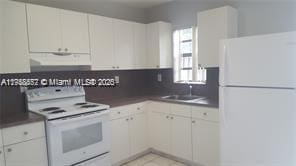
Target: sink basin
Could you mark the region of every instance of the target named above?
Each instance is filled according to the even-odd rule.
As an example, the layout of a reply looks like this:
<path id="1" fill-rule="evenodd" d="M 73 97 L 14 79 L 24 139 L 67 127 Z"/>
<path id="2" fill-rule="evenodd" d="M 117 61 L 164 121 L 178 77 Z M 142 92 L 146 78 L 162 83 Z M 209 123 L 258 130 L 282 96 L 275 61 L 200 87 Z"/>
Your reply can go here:
<path id="1" fill-rule="evenodd" d="M 170 96 L 166 96 L 162 97 L 162 99 L 173 100 L 177 100 L 186 101 L 193 100 L 202 99 L 205 97 L 193 95 L 171 95 Z"/>

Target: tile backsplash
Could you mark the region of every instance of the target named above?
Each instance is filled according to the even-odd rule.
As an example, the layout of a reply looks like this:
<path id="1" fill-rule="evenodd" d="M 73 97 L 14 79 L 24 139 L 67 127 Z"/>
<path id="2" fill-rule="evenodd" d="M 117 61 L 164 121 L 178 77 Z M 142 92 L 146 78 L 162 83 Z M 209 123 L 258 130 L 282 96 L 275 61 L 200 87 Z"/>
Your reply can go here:
<path id="1" fill-rule="evenodd" d="M 182 84 L 177 84 L 173 83 L 173 69 L 154 69 L 152 70 L 132 70 L 110 71 L 74 71 L 40 72 L 13 74 L 5 74 L 0 76 L 0 81 L 4 78 L 31 78 L 44 79 L 55 78 L 59 79 L 90 78 L 113 78 L 118 75 L 120 81 L 119 85 L 113 88 L 109 87 L 102 88 L 100 87 L 85 87 L 86 95 L 87 100 L 91 101 L 94 99 L 98 100 L 103 99 L 120 98 L 124 97 L 144 95 L 150 95 L 185 94 L 189 91 L 188 85 Z M 20 92 L 20 88 L 16 87 L 0 87 L 0 115 L 11 114 L 26 111 L 25 96 Z M 218 97 L 218 68 L 212 68 L 207 71 L 208 76 L 207 85 L 193 85 L 193 94 L 201 95 L 211 97 Z M 157 80 L 158 74 L 162 75 L 161 83 Z"/>

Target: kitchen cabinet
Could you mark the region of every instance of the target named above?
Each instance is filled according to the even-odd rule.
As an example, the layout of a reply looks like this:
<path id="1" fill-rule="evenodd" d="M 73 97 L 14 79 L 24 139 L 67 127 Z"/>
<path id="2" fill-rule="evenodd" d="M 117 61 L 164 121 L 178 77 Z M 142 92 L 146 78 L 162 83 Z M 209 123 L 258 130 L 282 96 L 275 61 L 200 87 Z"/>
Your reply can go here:
<path id="1" fill-rule="evenodd" d="M 112 159 L 112 164 L 115 164 L 134 155 L 138 154 L 144 151 L 148 148 L 147 137 L 147 118 L 145 106 L 147 104 L 145 103 L 140 103 L 124 106 L 113 108 L 111 109 L 112 131 L 112 147 L 111 151 Z"/>
<path id="2" fill-rule="evenodd" d="M 178 157 L 188 160 L 188 161 L 192 160 L 192 146 L 191 127 L 191 118 L 179 116 L 171 116 L 171 137 L 170 135 L 171 141 L 171 154 Z"/>
<path id="3" fill-rule="evenodd" d="M 110 70 L 115 68 L 114 45 L 113 21 L 113 19 L 105 17 L 94 15 L 89 15 L 89 22 L 91 50 L 92 70 Z"/>
<path id="4" fill-rule="evenodd" d="M 139 113 L 141 114 L 136 114 L 131 116 L 129 125 L 130 135 L 130 149 L 131 155 L 135 155 L 146 150 L 148 146 L 147 145 L 147 136 L 146 132 L 147 126 L 147 118 L 146 113 Z"/>
<path id="5" fill-rule="evenodd" d="M 237 11 L 234 7 L 226 6 L 209 10 L 200 12 L 197 14 L 198 30 L 198 64 L 202 67 L 219 67 L 219 43 L 221 39 L 232 38 L 237 37 Z"/>
<path id="6" fill-rule="evenodd" d="M 88 54 L 90 53 L 89 38 L 88 25 L 88 21 L 87 14 L 70 11 L 48 7 L 31 4 L 27 4 L 27 14 L 28 26 L 29 42 L 29 46 L 30 52 L 39 53 L 68 53 Z"/>
<path id="7" fill-rule="evenodd" d="M 2 129 L 3 146 L 5 159 L 4 160 L 6 166 L 48 166 L 47 151 L 45 135 L 44 121 L 38 122 L 6 128 Z M 28 149 L 30 149 L 30 153 L 28 153 Z"/>
<path id="8" fill-rule="evenodd" d="M 6 166 L 46 166 L 48 165 L 47 161 L 47 157 L 46 152 L 47 154 L 46 146 L 46 142 L 45 138 L 40 138 L 42 139 L 36 139 L 29 141 L 16 144 L 10 145 L 4 147 L 5 155 Z M 29 152 L 27 151 L 30 150 Z"/>
<path id="9" fill-rule="evenodd" d="M 171 150 L 170 147 L 170 131 L 171 129 L 169 115 L 167 114 L 160 113 L 154 112 L 150 112 L 149 119 L 149 136 L 150 146 L 157 150 L 170 154 Z"/>
<path id="10" fill-rule="evenodd" d="M 0 44 L 0 73 L 23 73 L 30 72 L 30 63 L 28 53 L 29 53 L 28 46 L 27 26 L 26 19 L 26 4 L 24 3 L 6 0 L 0 2 L 0 15 L 1 19 L 0 28 L 0 39 L 1 37 Z"/>
<path id="11" fill-rule="evenodd" d="M 134 54 L 133 52 L 134 60 L 134 68 L 140 69 L 147 68 L 147 44 L 146 29 L 146 25 L 144 24 L 137 23 L 133 23 L 133 34 L 134 32 L 133 38 L 134 36 L 133 42 Z"/>
<path id="12" fill-rule="evenodd" d="M 129 157 L 130 156 L 130 152 L 129 131 L 129 118 L 122 118 L 114 120 L 111 121 L 112 129 L 112 141 L 111 146 L 112 162 L 113 164 L 118 162 Z"/>
<path id="13" fill-rule="evenodd" d="M 86 13 L 82 13 L 71 11 L 65 10 L 61 10 L 60 12 L 62 35 L 62 46 L 65 50 L 64 51 L 66 52 L 84 54 L 89 54 L 90 52 L 89 36 L 88 17 Z"/>
<path id="14" fill-rule="evenodd" d="M 133 68 L 134 64 L 133 55 L 133 24 L 132 22 L 121 20 L 115 19 L 113 20 L 114 40 L 114 51 L 116 68 L 119 69 L 129 69 Z"/>
<path id="15" fill-rule="evenodd" d="M 219 161 L 219 124 L 216 122 L 207 121 L 203 120 L 193 119 L 192 121 L 192 125 L 193 155 L 193 161 L 201 164 L 205 166 L 207 166 L 218 165 Z"/>
<path id="16" fill-rule="evenodd" d="M 154 22 L 156 23 L 151 23 L 147 25 L 147 49 L 148 53 L 147 54 L 148 68 L 172 68 L 172 56 L 173 58 L 172 51 L 172 27 L 170 23 L 162 22 Z"/>

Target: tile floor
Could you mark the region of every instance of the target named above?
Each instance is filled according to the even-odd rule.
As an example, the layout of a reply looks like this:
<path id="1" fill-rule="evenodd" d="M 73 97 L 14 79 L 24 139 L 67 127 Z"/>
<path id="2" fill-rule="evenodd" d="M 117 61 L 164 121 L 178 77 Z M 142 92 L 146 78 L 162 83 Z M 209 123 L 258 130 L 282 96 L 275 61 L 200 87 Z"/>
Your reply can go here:
<path id="1" fill-rule="evenodd" d="M 187 165 L 175 161 L 158 155 L 151 153 L 150 153 L 135 160 L 130 162 L 123 165 L 121 166 L 187 166 Z"/>

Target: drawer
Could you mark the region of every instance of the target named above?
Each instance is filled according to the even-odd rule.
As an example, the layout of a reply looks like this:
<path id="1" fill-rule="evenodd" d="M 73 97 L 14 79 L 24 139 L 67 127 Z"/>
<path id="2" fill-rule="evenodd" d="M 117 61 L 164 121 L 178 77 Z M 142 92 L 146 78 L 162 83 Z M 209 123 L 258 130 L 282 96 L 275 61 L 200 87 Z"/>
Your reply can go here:
<path id="1" fill-rule="evenodd" d="M 171 104 L 171 114 L 181 116 L 187 117 L 191 117 L 191 106 L 185 105 L 175 104 Z"/>
<path id="2" fill-rule="evenodd" d="M 148 105 L 148 110 L 151 111 L 161 113 L 170 114 L 170 105 L 172 104 L 161 102 L 150 102 Z"/>
<path id="3" fill-rule="evenodd" d="M 123 106 L 119 107 L 111 108 L 110 115 L 111 120 L 117 119 L 128 116 L 130 115 L 129 110 L 130 110 L 129 106 Z"/>
<path id="4" fill-rule="evenodd" d="M 146 107 L 147 103 L 145 102 L 141 102 L 143 103 L 132 104 L 131 107 L 132 107 L 130 111 L 130 115 L 142 113 L 146 111 Z"/>
<path id="5" fill-rule="evenodd" d="M 0 147 L 3 146 L 2 136 L 2 132 L 0 128 Z"/>
<path id="6" fill-rule="evenodd" d="M 26 141 L 37 138 L 45 137 L 45 132 L 44 123 L 43 121 L 41 122 L 31 123 L 29 124 L 16 126 L 14 127 L 4 128 L 2 131 L 3 139 L 3 143 L 4 145 L 8 145 Z"/>
<path id="7" fill-rule="evenodd" d="M 203 107 L 191 107 L 192 115 L 193 118 L 196 118 L 206 120 L 212 121 L 219 122 L 219 109 Z"/>

